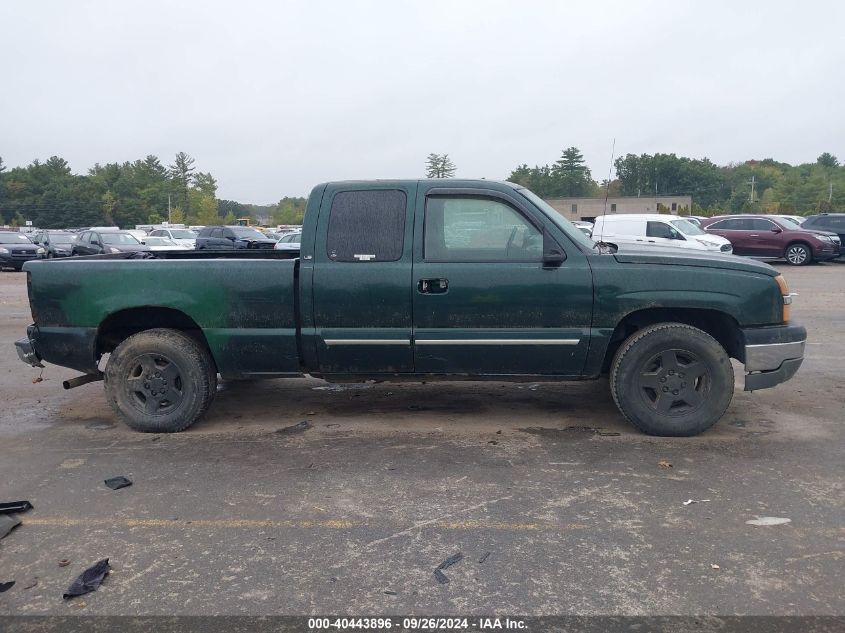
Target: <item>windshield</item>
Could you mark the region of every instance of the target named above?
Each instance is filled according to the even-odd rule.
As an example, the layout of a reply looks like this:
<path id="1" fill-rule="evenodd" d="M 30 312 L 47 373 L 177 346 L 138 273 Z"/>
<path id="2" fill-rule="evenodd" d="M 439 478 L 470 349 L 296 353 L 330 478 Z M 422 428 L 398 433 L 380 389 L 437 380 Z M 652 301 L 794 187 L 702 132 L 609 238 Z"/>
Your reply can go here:
<path id="1" fill-rule="evenodd" d="M 148 245 L 163 246 L 171 246 L 176 245 L 176 242 L 168 238 L 164 237 L 147 237 L 144 242 Z"/>
<path id="2" fill-rule="evenodd" d="M 133 235 L 126 233 L 102 233 L 101 235 L 102 241 L 106 244 L 141 244 Z"/>
<path id="3" fill-rule="evenodd" d="M 28 244 L 32 242 L 24 235 L 19 233 L 4 232 L 4 233 L 0 232 L 0 243 L 11 244 Z"/>
<path id="4" fill-rule="evenodd" d="M 684 235 L 692 236 L 701 235 L 706 235 L 706 232 L 688 220 L 679 219 L 669 222 Z"/>
<path id="5" fill-rule="evenodd" d="M 258 231 L 258 230 L 246 227 L 231 227 L 231 229 L 234 233 L 239 239 L 259 239 L 263 240 L 267 239 L 265 235 Z"/>
<path id="6" fill-rule="evenodd" d="M 50 243 L 57 244 L 70 244 L 74 241 L 75 234 L 69 233 L 48 233 L 45 237 Z"/>
<path id="7" fill-rule="evenodd" d="M 790 218 L 786 217 L 777 217 L 776 221 L 784 227 L 790 229 L 800 229 L 800 224 L 794 220 Z"/>
<path id="8" fill-rule="evenodd" d="M 195 239 L 197 236 L 197 234 L 190 230 L 184 229 L 178 230 L 171 230 L 170 232 L 173 238 L 180 239 Z"/>
<path id="9" fill-rule="evenodd" d="M 524 188 L 516 190 L 539 208 L 574 241 L 579 243 L 589 249 L 593 249 L 595 245 L 594 241 L 579 230 L 568 220 L 541 198 L 529 190 Z"/>

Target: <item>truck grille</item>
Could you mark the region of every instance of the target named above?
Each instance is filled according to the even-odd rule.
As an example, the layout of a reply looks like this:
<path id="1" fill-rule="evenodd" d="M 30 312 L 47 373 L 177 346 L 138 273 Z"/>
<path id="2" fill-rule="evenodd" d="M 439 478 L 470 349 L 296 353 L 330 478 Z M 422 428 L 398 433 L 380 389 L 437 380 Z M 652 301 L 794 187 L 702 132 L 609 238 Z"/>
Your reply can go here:
<path id="1" fill-rule="evenodd" d="M 19 250 L 11 249 L 11 255 L 12 259 L 19 260 L 26 260 L 33 259 L 37 257 L 37 253 L 32 250 Z"/>

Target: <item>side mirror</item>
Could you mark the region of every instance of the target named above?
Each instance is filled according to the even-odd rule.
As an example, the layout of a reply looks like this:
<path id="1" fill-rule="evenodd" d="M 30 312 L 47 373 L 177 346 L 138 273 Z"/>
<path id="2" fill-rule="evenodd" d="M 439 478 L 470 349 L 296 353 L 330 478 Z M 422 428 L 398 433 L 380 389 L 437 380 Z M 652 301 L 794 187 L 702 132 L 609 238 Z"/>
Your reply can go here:
<path id="1" fill-rule="evenodd" d="M 782 228 L 776 226 L 771 228 L 771 232 L 776 234 L 782 232 Z"/>
<path id="2" fill-rule="evenodd" d="M 550 268 L 559 267 L 565 261 L 566 257 L 565 253 L 555 239 L 544 228 L 543 235 L 543 268 Z"/>

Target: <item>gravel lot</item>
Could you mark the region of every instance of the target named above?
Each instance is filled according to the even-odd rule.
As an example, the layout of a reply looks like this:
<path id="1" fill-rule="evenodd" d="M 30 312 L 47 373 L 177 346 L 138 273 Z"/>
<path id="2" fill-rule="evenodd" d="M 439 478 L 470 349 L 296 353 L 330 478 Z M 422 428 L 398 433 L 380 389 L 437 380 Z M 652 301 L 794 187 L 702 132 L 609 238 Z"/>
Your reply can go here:
<path id="1" fill-rule="evenodd" d="M 182 435 L 143 435 L 114 424 L 99 383 L 64 392 L 60 383 L 75 372 L 48 366 L 42 383 L 32 383 L 38 372 L 20 364 L 12 347 L 30 321 L 23 273 L 0 273 L 0 501 L 29 499 L 36 508 L 19 516 L 24 523 L 0 542 L 0 582 L 15 580 L 16 585 L 0 596 L 0 614 L 476 614 L 845 614 L 842 580 L 845 552 L 842 360 L 845 356 L 845 262 L 797 268 L 778 265 L 796 293 L 793 318 L 809 327 L 807 359 L 795 379 L 777 388 L 750 394 L 738 390 L 724 419 L 706 435 L 688 439 L 650 438 L 629 428 L 613 405 L 605 382 L 522 385 L 494 383 L 380 384 L 336 391 L 313 379 L 223 385 L 207 418 Z M 98 592 L 65 602 L 60 595 L 82 569 L 108 556 L 114 569 Z M 444 572 L 451 582 L 439 585 L 432 573 L 441 561 L 460 550 L 465 558 Z M 792 519 L 785 525 L 758 528 L 745 522 L 765 515 Z M 115 492 L 103 486 L 104 478 L 127 475 L 135 485 Z M 277 431 L 307 419 L 312 427 L 296 434 Z"/>

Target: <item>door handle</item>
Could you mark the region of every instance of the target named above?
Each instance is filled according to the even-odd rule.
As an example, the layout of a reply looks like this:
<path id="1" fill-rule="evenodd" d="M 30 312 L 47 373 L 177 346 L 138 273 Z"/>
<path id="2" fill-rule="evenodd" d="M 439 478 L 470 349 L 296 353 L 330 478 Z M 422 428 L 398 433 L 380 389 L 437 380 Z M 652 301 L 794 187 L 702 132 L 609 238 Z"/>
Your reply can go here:
<path id="1" fill-rule="evenodd" d="M 751 234 L 748 236 L 753 237 L 759 237 L 759 234 Z"/>
<path id="2" fill-rule="evenodd" d="M 418 292 L 421 294 L 441 294 L 448 291 L 448 279 L 442 278 L 434 278 L 432 279 L 420 279 L 418 282 Z"/>

